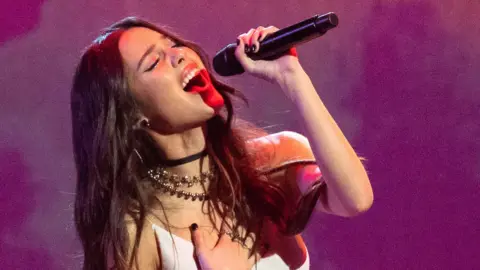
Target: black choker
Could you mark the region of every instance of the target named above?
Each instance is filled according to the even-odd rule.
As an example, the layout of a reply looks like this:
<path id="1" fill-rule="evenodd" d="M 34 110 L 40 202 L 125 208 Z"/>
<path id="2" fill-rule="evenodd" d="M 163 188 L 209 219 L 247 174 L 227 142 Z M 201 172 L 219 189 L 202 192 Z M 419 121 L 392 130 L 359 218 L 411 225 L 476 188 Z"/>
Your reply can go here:
<path id="1" fill-rule="evenodd" d="M 196 154 L 191 155 L 183 158 L 172 160 L 161 160 L 161 164 L 167 167 L 172 167 L 188 163 L 201 158 L 207 155 L 207 151 L 206 150 L 202 150 L 202 151 Z"/>

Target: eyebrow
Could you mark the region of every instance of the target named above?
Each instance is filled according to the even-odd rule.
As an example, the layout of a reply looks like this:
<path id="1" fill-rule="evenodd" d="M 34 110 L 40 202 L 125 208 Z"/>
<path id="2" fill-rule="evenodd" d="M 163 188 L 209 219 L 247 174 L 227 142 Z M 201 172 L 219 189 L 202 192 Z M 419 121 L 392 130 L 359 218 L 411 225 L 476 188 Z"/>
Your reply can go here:
<path id="1" fill-rule="evenodd" d="M 141 57 L 138 64 L 137 68 L 137 72 L 139 70 L 142 64 L 142 63 L 149 54 L 155 49 L 156 45 L 157 44 L 153 44 L 149 46 L 145 52 Z M 162 36 L 158 39 L 163 40 L 167 40 L 170 39 L 166 36 Z"/>
<path id="2" fill-rule="evenodd" d="M 143 61 L 144 61 L 148 54 L 149 55 L 155 48 L 156 44 L 151 44 L 153 45 L 150 45 L 143 55 L 142 55 L 140 59 L 137 67 L 137 71 L 139 70 L 141 66 Z"/>

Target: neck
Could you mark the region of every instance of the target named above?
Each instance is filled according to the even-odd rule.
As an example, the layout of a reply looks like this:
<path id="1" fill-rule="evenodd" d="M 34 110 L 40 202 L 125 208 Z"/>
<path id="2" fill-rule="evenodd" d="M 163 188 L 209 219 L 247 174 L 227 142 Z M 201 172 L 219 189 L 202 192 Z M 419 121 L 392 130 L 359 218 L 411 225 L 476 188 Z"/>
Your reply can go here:
<path id="1" fill-rule="evenodd" d="M 160 156 L 165 160 L 175 160 L 184 158 L 198 153 L 204 150 L 206 146 L 206 127 L 197 127 L 180 133 L 165 135 L 150 131 L 149 132 L 157 144 L 160 152 Z M 171 172 L 180 175 L 188 175 L 190 176 L 199 175 L 201 171 L 209 171 L 209 156 L 204 156 L 203 158 L 197 159 L 187 163 L 169 167 L 165 169 Z"/>

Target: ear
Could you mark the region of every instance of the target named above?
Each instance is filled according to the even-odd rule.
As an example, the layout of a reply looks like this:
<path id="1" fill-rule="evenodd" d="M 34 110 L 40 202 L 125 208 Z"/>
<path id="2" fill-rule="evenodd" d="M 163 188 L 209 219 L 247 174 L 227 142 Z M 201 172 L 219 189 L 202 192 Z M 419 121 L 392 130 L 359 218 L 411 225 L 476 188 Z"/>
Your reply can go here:
<path id="1" fill-rule="evenodd" d="M 150 128 L 150 124 L 149 120 L 145 116 L 141 116 L 137 122 L 135 123 L 134 128 L 134 129 L 149 128 Z"/>

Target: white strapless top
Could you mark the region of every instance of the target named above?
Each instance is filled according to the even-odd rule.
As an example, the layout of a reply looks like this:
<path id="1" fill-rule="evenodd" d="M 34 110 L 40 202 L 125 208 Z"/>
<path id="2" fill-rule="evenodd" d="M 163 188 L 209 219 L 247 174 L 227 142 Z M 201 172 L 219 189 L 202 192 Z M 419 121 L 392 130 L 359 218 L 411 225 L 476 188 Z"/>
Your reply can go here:
<path id="1" fill-rule="evenodd" d="M 154 224 L 153 223 L 152 228 L 156 234 L 160 246 L 163 269 L 174 270 L 193 270 L 197 269 L 193 254 L 194 254 L 194 248 L 192 243 L 175 235 L 171 234 L 161 227 Z M 265 270 L 286 270 L 290 269 L 278 255 L 274 253 L 274 255 L 259 260 L 256 265 L 254 265 L 252 269 Z M 297 268 L 299 270 L 308 270 L 310 265 L 308 251 L 305 261 L 301 267 Z"/>

